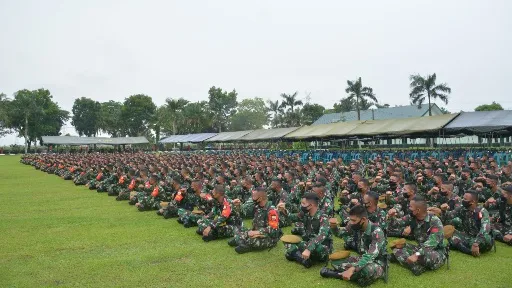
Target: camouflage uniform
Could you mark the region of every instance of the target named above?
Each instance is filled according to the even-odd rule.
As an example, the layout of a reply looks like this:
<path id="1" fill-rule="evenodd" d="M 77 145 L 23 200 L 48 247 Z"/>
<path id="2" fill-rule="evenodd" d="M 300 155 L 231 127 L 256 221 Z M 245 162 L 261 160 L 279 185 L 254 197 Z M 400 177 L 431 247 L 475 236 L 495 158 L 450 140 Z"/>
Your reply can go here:
<path id="1" fill-rule="evenodd" d="M 120 192 L 127 188 L 129 183 L 128 183 L 127 179 L 129 179 L 125 176 L 123 175 L 120 177 L 118 177 L 117 185 L 116 183 L 111 184 L 107 189 L 108 195 L 111 196 L 118 196 Z"/>
<path id="2" fill-rule="evenodd" d="M 210 231 L 211 239 L 208 240 L 232 237 L 234 236 L 234 228 L 238 221 L 235 216 L 232 215 L 233 209 L 233 204 L 231 199 L 225 198 L 224 197 L 223 204 L 217 203 L 213 207 L 211 212 L 198 221 L 198 228 L 197 232 L 202 235 L 203 231 L 208 227 L 211 227 L 211 233 Z M 205 237 L 202 238 L 206 241 Z"/>
<path id="3" fill-rule="evenodd" d="M 452 237 L 448 240 L 451 248 L 455 249 L 467 254 L 472 255 L 471 248 L 474 242 L 479 244 L 480 253 L 490 251 L 493 245 L 493 240 L 490 234 L 491 230 L 489 215 L 488 211 L 484 208 L 476 208 L 473 212 L 463 207 L 461 207 L 452 211 L 445 212 L 447 221 L 447 223 L 451 223 L 456 229 Z"/>
<path id="4" fill-rule="evenodd" d="M 507 235 L 512 235 L 512 204 L 507 204 L 506 199 L 498 198 L 494 204 L 490 205 L 489 209 L 494 208 L 498 209 L 498 217 L 496 217 L 494 223 L 491 224 L 494 234 L 494 238 L 499 241 L 504 242 L 503 238 Z M 512 245 L 512 241 L 507 244 Z"/>
<path id="5" fill-rule="evenodd" d="M 183 224 L 186 228 L 194 226 L 197 226 L 199 220 L 201 220 L 203 216 L 202 214 L 195 214 L 190 211 L 183 208 L 178 208 L 178 212 L 179 222 Z M 211 204 L 213 200 L 210 194 L 206 194 L 205 198 L 200 197 L 194 193 L 195 198 L 194 196 L 187 200 L 195 204 L 192 206 L 197 208 L 197 210 L 201 211 L 206 214 L 210 213 L 211 209 Z"/>
<path id="6" fill-rule="evenodd" d="M 155 185 L 150 185 L 145 187 L 142 191 L 137 193 L 137 201 L 140 206 L 138 207 L 139 211 L 156 210 L 159 208 L 159 202 L 167 200 L 166 198 L 165 190 L 157 184 L 153 184 Z"/>
<path id="7" fill-rule="evenodd" d="M 198 198 L 200 198 L 200 196 L 194 193 L 193 189 L 189 189 L 184 194 L 181 190 L 174 194 L 174 198 L 170 201 L 167 207 L 163 209 L 162 216 L 166 219 L 170 218 L 177 217 L 179 209 L 183 209 L 185 210 L 192 211 L 197 202 L 199 202 Z"/>
<path id="8" fill-rule="evenodd" d="M 92 190 L 96 190 L 101 182 L 102 181 L 107 177 L 109 176 L 105 174 L 107 173 L 101 172 L 99 172 L 96 176 L 96 177 L 89 181 L 91 182 L 87 183 L 89 184 L 89 189 Z"/>
<path id="9" fill-rule="evenodd" d="M 419 244 L 418 246 L 407 243 L 403 248 L 394 248 L 393 251 L 394 260 L 398 261 L 401 265 L 411 270 L 415 275 L 419 275 L 427 269 L 432 270 L 436 270 L 442 266 L 446 258 L 445 253 L 446 249 L 443 243 L 444 235 L 443 225 L 438 217 L 434 215 L 428 215 L 423 221 L 419 221 L 413 217 L 406 216 L 396 221 L 403 222 L 401 226 L 411 226 L 411 235 Z M 418 261 L 412 264 L 407 263 L 407 258 L 415 253 L 419 253 Z"/>
<path id="10" fill-rule="evenodd" d="M 235 237 L 235 241 L 238 246 L 242 246 L 249 247 L 256 250 L 264 249 L 273 247 L 277 244 L 282 233 L 279 227 L 279 220 L 278 211 L 268 201 L 263 208 L 258 205 L 254 205 L 254 216 L 251 230 L 258 231 L 264 237 L 257 237 L 251 238 L 248 234 L 249 230 L 243 227 L 236 230 Z"/>
<path id="11" fill-rule="evenodd" d="M 294 255 L 297 251 L 301 253 L 305 250 L 308 249 L 311 253 L 310 259 L 318 261 L 325 262 L 328 256 L 331 252 L 332 240 L 331 232 L 329 227 L 328 216 L 319 209 L 313 216 L 300 212 L 296 214 L 290 214 L 284 217 L 288 218 L 293 222 L 300 222 L 304 223 L 305 230 L 302 236 L 302 241 L 296 244 L 285 244 L 286 253 L 287 257 Z"/>
<path id="12" fill-rule="evenodd" d="M 116 198 L 117 201 L 129 200 L 130 196 L 130 193 L 136 189 L 138 184 L 136 178 L 134 177 L 130 179 L 130 178 L 125 177 L 125 179 Z M 127 185 L 126 186 L 126 187 L 123 186 Z"/>
<path id="13" fill-rule="evenodd" d="M 106 172 L 103 179 L 100 183 L 97 184 L 97 191 L 100 192 L 107 192 L 111 185 L 115 185 L 118 181 L 119 180 L 117 174 L 113 173 L 115 174 L 110 175 Z"/>
<path id="14" fill-rule="evenodd" d="M 318 209 L 322 211 L 322 215 L 323 213 L 329 217 L 334 217 L 334 206 L 331 200 L 326 196 L 325 196 L 320 200 L 319 204 Z M 292 234 L 301 236 L 304 235 L 304 223 L 299 221 L 298 221 L 294 223 L 293 222 L 293 227 L 291 232 Z M 291 223 L 287 222 L 288 223 L 283 223 L 284 227 L 291 225 Z"/>
<path id="15" fill-rule="evenodd" d="M 344 259 L 336 260 L 332 260 L 331 264 L 336 271 L 341 273 L 354 266 L 355 271 L 350 280 L 355 282 L 362 286 L 367 286 L 379 279 L 384 275 L 384 269 L 386 253 L 386 238 L 383 232 L 379 226 L 369 221 L 365 231 L 352 232 L 352 238 L 356 239 L 354 249 L 360 256 L 352 256 Z"/>

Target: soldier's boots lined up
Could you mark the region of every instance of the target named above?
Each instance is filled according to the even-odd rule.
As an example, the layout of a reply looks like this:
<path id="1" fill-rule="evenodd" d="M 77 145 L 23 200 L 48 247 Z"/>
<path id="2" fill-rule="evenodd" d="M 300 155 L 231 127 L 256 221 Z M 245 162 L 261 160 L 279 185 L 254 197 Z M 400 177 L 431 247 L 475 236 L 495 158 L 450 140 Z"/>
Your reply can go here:
<path id="1" fill-rule="evenodd" d="M 326 267 L 323 267 L 320 271 L 320 275 L 325 278 L 332 278 L 341 279 L 340 275 L 339 274 L 336 270 L 330 269 Z"/>

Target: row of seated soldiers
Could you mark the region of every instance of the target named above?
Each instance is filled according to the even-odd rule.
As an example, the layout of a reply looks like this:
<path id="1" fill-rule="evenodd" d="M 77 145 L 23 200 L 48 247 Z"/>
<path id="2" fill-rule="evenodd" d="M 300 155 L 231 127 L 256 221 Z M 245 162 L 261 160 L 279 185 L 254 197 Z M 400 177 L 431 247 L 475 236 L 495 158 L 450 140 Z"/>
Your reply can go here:
<path id="1" fill-rule="evenodd" d="M 432 158 L 419 160 L 377 159 L 366 164 L 356 160 L 346 164 L 340 159 L 327 162 L 301 164 L 298 159 L 291 157 L 280 158 L 248 155 L 237 153 L 229 155 L 120 153 L 122 154 L 92 154 L 28 155 L 22 158 L 21 162 L 100 192 L 104 192 L 137 207 L 141 211 L 154 210 L 166 219 L 174 218 L 186 228 L 195 226 L 204 241 L 228 238 L 228 243 L 240 254 L 274 247 L 281 240 L 285 243 L 286 259 L 297 262 L 308 268 L 314 263 L 331 261 L 332 270 L 324 267 L 320 272 L 322 276 L 354 281 L 363 286 L 370 284 L 386 275 L 387 261 L 395 261 L 418 275 L 428 270 L 436 270 L 446 262 L 450 248 L 476 257 L 491 250 L 496 240 L 512 245 L 512 201 L 511 164 L 498 168 L 493 159 L 486 157 L 468 160 L 448 158 L 441 161 Z M 344 239 L 345 251 L 333 253 L 333 236 Z M 386 245 L 388 236 L 401 238 L 392 243 L 393 252 L 388 255 Z M 291 235 L 282 236 L 281 228 L 292 226 Z M 252 219 L 252 227 L 244 227 L 243 219 Z M 359 255 L 350 257 L 348 250 L 356 251 Z M 417 245 L 406 243 L 405 239 L 416 241 Z"/>

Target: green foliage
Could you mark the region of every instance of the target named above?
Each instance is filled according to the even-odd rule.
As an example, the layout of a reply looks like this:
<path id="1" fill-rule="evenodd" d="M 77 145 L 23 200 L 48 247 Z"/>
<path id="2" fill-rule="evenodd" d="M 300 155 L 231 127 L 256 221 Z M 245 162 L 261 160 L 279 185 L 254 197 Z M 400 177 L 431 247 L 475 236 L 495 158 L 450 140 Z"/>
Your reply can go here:
<path id="1" fill-rule="evenodd" d="M 208 102 L 204 101 L 196 102 L 190 103 L 184 107 L 183 112 L 183 116 L 181 121 L 179 127 L 180 134 L 186 134 L 201 133 L 214 132 L 213 125 L 213 113 L 210 111 Z"/>
<path id="2" fill-rule="evenodd" d="M 269 117 L 267 113 L 268 110 L 262 98 L 257 97 L 252 99 L 251 98 L 242 100 L 238 105 L 236 113 L 231 116 L 230 124 L 231 126 L 231 131 L 237 131 L 250 130 L 261 129 L 268 123 Z"/>
<path id="3" fill-rule="evenodd" d="M 279 119 L 281 123 L 280 127 L 296 127 L 301 126 L 301 112 L 300 108 L 303 104 L 303 102 L 297 99 L 298 92 L 294 92 L 293 94 L 287 94 L 283 93 L 281 94 L 282 100 L 280 107 L 284 113 Z"/>
<path id="4" fill-rule="evenodd" d="M 126 129 L 127 135 L 131 137 L 142 136 L 147 135 L 150 131 L 150 126 L 155 122 L 156 110 L 156 106 L 153 102 L 151 97 L 143 94 L 137 94 L 126 98 L 123 104 L 121 115 Z"/>
<path id="5" fill-rule="evenodd" d="M 111 135 L 111 137 L 122 137 L 126 134 L 125 130 L 126 130 L 122 117 L 123 104 L 112 100 L 101 103 L 100 116 L 100 122 L 99 129 L 104 133 Z"/>
<path id="6" fill-rule="evenodd" d="M 301 113 L 302 111 L 302 122 L 301 120 L 302 125 L 310 125 L 314 122 L 324 114 L 325 109 L 322 105 L 316 104 L 310 104 L 308 103 L 303 106 Z"/>
<path id="7" fill-rule="evenodd" d="M 75 99 L 72 109 L 73 115 L 71 124 L 75 127 L 75 129 L 80 136 L 85 136 L 89 137 L 96 136 L 100 129 L 101 117 L 102 116 L 100 103 L 89 98 L 83 97 Z"/>
<path id="8" fill-rule="evenodd" d="M 443 83 L 436 85 L 436 73 L 424 77 L 418 74 L 416 75 L 410 75 L 410 86 L 411 90 L 410 95 L 411 103 L 418 106 L 418 108 L 421 108 L 423 103 L 428 99 L 429 109 L 429 116 L 432 116 L 431 109 L 431 102 L 437 99 L 439 99 L 448 105 L 448 96 L 451 92 L 451 88 L 448 87 L 446 83 Z"/>
<path id="9" fill-rule="evenodd" d="M 230 116 L 234 114 L 237 106 L 237 92 L 234 90 L 230 92 L 224 91 L 220 88 L 215 88 L 217 87 L 213 86 L 208 90 L 209 98 L 209 107 L 213 117 L 213 124 L 218 132 L 226 131 L 227 127 L 230 127 L 229 122 Z"/>
<path id="10" fill-rule="evenodd" d="M 481 105 L 475 108 L 475 111 L 491 111 L 504 110 L 501 104 L 497 103 L 493 101 L 492 104 L 487 104 Z"/>
<path id="11" fill-rule="evenodd" d="M 205 243 L 193 228 L 186 229 L 173 219 L 164 220 L 151 212 L 140 212 L 125 202 L 118 202 L 102 193 L 93 192 L 84 187 L 76 187 L 71 183 L 18 163 L 20 157 L 10 156 L 0 156 L 0 175 L 4 176 L 0 182 L 0 217 L 7 220 L 0 222 L 0 228 L 3 233 L 0 248 L 2 277 L 0 277 L 0 287 L 51 287 L 55 286 L 76 287 L 202 287 L 358 287 L 353 284 L 335 279 L 324 279 L 319 274 L 322 263 L 306 269 L 284 258 L 284 248 L 281 242 L 273 249 L 238 255 L 223 239 Z M 498 242 L 497 253 L 489 252 L 476 259 L 455 251 L 450 251 L 450 271 L 444 266 L 436 271 L 429 271 L 418 277 L 399 265 L 391 262 L 389 272 L 389 283 L 379 280 L 371 287 L 448 287 L 456 288 L 463 287 L 509 287 L 512 248 Z M 343 241 L 335 237 L 334 250 L 343 250 Z M 285 235 L 290 233 L 290 227 L 284 229 Z M 245 221 L 246 227 L 250 227 L 250 221 Z M 19 179 L 31 179 L 26 182 Z"/>
<path id="12" fill-rule="evenodd" d="M 163 109 L 159 114 L 159 121 L 161 124 L 162 130 L 168 133 L 170 132 L 174 135 L 178 134 L 178 125 L 179 121 L 183 121 L 183 111 L 185 107 L 189 102 L 189 101 L 182 98 L 177 99 L 167 98 L 166 103 L 163 107 Z"/>
<path id="13" fill-rule="evenodd" d="M 8 110 L 9 100 L 7 97 L 4 93 L 0 93 L 0 137 L 1 137 L 9 133 L 8 124 Z"/>
<path id="14" fill-rule="evenodd" d="M 59 135 L 61 127 L 69 118 L 69 111 L 61 110 L 57 103 L 52 100 L 52 96 L 47 89 L 40 89 L 31 91 L 26 89 L 16 92 L 13 100 L 8 103 L 8 126 L 19 134 L 18 135 L 25 138 L 25 149 L 27 150 L 32 142 L 41 141 L 41 137 L 47 135 Z"/>
<path id="15" fill-rule="evenodd" d="M 347 80 L 347 88 L 344 90 L 350 95 L 346 98 L 350 100 L 355 100 L 355 107 L 357 111 L 358 119 L 360 121 L 360 110 L 366 110 L 370 107 L 364 109 L 363 105 L 366 99 L 368 102 L 373 101 L 377 103 L 378 101 L 371 87 L 363 87 L 361 77 L 359 77 L 358 80 L 354 81 Z M 369 105 L 371 106 L 373 104 L 373 103 Z"/>
<path id="16" fill-rule="evenodd" d="M 449 114 L 452 112 L 448 111 L 445 107 L 440 107 L 440 109 L 443 115 L 444 114 Z"/>

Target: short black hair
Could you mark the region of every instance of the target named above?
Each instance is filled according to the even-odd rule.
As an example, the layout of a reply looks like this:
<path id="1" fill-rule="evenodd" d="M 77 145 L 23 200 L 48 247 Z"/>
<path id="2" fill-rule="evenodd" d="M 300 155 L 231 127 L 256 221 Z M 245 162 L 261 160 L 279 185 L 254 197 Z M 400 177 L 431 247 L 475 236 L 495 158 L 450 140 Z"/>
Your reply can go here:
<path id="1" fill-rule="evenodd" d="M 409 182 L 404 185 L 406 186 L 410 186 L 410 187 L 414 192 L 416 195 L 417 191 L 417 185 L 415 183 Z"/>
<path id="2" fill-rule="evenodd" d="M 225 194 L 225 187 L 222 185 L 216 185 L 215 188 L 215 192 L 216 192 L 223 195 Z"/>
<path id="3" fill-rule="evenodd" d="M 363 182 L 365 186 L 369 186 L 369 180 L 365 178 L 362 179 L 358 182 Z"/>
<path id="4" fill-rule="evenodd" d="M 465 191 L 465 194 L 470 194 L 473 201 L 474 201 L 478 202 L 478 198 L 479 192 L 475 190 L 469 190 Z"/>
<path id="5" fill-rule="evenodd" d="M 369 197 L 375 201 L 376 202 L 378 202 L 379 198 L 379 194 L 377 192 L 373 191 L 368 191 L 370 192 L 367 192 L 368 197 Z"/>
<path id="6" fill-rule="evenodd" d="M 302 197 L 308 201 L 312 201 L 316 203 L 318 206 L 318 204 L 320 200 L 317 194 L 313 192 L 309 192 L 307 193 Z"/>
<path id="7" fill-rule="evenodd" d="M 421 207 L 426 209 L 427 207 L 427 203 L 425 198 L 424 197 L 420 195 L 417 195 L 411 200 L 414 201 L 416 205 L 421 206 Z"/>
<path id="8" fill-rule="evenodd" d="M 350 217 L 351 216 L 355 216 L 359 218 L 367 218 L 368 216 L 366 209 L 366 208 L 360 205 L 359 205 L 352 207 L 349 212 Z"/>

